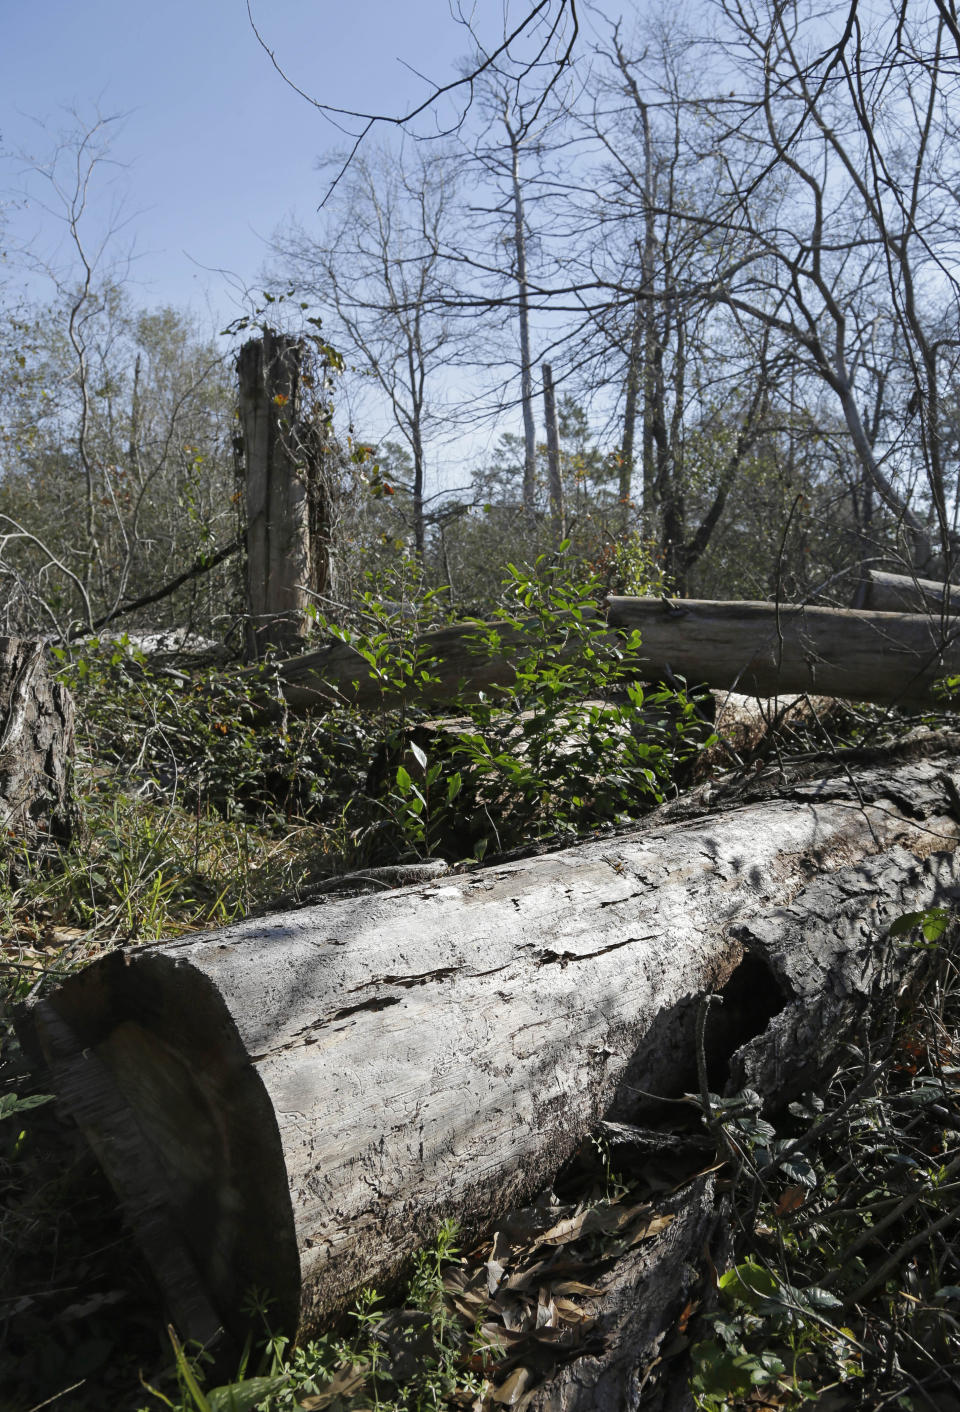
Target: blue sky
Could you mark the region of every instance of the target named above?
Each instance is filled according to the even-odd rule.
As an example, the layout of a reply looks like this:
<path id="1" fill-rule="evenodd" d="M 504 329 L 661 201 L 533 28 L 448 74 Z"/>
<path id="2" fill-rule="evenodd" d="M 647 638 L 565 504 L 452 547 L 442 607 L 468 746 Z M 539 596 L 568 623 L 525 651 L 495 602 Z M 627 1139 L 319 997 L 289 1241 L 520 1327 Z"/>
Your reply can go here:
<path id="1" fill-rule="evenodd" d="M 190 304 L 201 314 L 209 307 L 211 323 L 236 314 L 231 281 L 202 267 L 232 271 L 243 284 L 255 284 L 272 230 L 289 213 L 308 220 L 324 190 L 315 159 L 345 142 L 336 130 L 281 81 L 250 29 L 242 0 L 0 0 L 0 141 L 7 154 L 25 149 L 44 158 L 56 134 L 75 126 L 69 108 L 82 116 L 126 114 L 113 139 L 113 188 L 102 187 L 90 224 L 103 226 L 111 199 L 123 195 L 128 222 L 117 247 L 135 241 L 134 290 L 138 302 Z M 254 0 L 252 9 L 265 40 L 296 82 L 315 97 L 335 105 L 397 113 L 420 101 L 430 89 L 403 61 L 439 83 L 451 80 L 469 39 L 452 18 L 445 0 Z M 36 203 L 7 205 L 8 231 L 46 253 L 55 235 Z M 23 162 L 7 155 L 0 168 L 0 186 L 7 195 L 22 184 Z M 482 0 L 479 9 L 496 31 L 503 22 L 500 0 Z"/>

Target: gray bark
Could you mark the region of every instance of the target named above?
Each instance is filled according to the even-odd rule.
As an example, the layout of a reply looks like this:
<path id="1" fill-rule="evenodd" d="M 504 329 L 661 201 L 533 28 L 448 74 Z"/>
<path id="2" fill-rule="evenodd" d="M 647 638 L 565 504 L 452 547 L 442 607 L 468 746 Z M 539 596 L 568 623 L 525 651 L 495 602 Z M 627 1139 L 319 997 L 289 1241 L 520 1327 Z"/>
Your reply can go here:
<path id="1" fill-rule="evenodd" d="M 523 506 L 529 516 L 535 511 L 536 484 L 536 447 L 533 382 L 530 331 L 529 294 L 527 274 L 526 231 L 519 159 L 520 151 L 519 139 L 510 122 L 506 108 L 503 117 L 511 152 L 511 175 L 516 273 L 521 371 L 521 406 L 524 434 L 524 460 L 522 490 Z"/>
<path id="2" fill-rule="evenodd" d="M 59 1099 L 83 1127 L 123 1202 L 185 1335 L 207 1338 L 220 1322 L 237 1329 L 243 1295 L 253 1285 L 270 1292 L 278 1327 L 305 1332 L 367 1282 L 383 1283 L 447 1216 L 475 1232 L 545 1185 L 600 1120 L 633 1121 L 650 1093 L 669 1096 L 696 1089 L 693 1031 L 699 996 L 722 989 L 728 1001 L 707 1039 L 711 1087 L 720 1089 L 731 1057 L 780 1015 L 792 1034 L 815 1003 L 817 1032 L 835 1037 L 862 1006 L 886 959 L 875 937 L 895 914 L 947 899 L 955 892 L 958 784 L 952 743 L 941 757 L 835 772 L 832 778 L 776 780 L 777 797 L 764 798 L 762 778 L 731 808 L 691 820 L 656 814 L 642 831 L 370 897 L 339 900 L 167 944 L 114 953 L 69 980 L 20 1019 L 25 1041 L 47 1061 Z M 784 1082 L 781 1062 L 733 1058 L 760 1082 Z M 835 885 L 834 903 L 802 892 L 817 871 Z M 814 920 L 788 944 L 776 918 Z"/>
<path id="3" fill-rule="evenodd" d="M 74 819 L 71 797 L 71 775 L 74 752 L 74 714 L 72 698 L 66 688 L 47 675 L 42 644 L 5 636 L 0 639 L 0 827 L 7 842 L 6 852 L 8 873 L 15 884 L 28 869 L 28 857 L 34 866 L 56 856 L 57 850 L 70 842 Z"/>
<path id="4" fill-rule="evenodd" d="M 555 393 L 551 365 L 543 362 L 542 369 L 548 461 L 548 479 L 550 510 L 554 542 L 558 543 L 564 538 L 565 530 L 564 496 L 560 462 L 560 452 Z"/>
<path id="5" fill-rule="evenodd" d="M 689 682 L 761 696 L 806 693 L 882 703 L 928 706 L 944 700 L 937 693 L 937 681 L 960 672 L 960 637 L 957 629 L 925 614 L 873 612 L 757 602 L 725 602 L 612 597 L 607 601 L 610 626 L 641 631 L 641 669 L 655 675 L 666 665 Z"/>
<path id="6" fill-rule="evenodd" d="M 301 363 L 304 345 L 292 338 L 266 329 L 261 337 L 245 343 L 238 358 L 239 412 L 242 435 L 247 532 L 247 659 L 261 658 L 270 648 L 293 651 L 306 633 L 306 613 L 311 591 L 325 591 L 329 578 L 328 507 L 322 465 L 325 448 L 316 427 L 302 417 Z"/>
<path id="7" fill-rule="evenodd" d="M 944 703 L 935 684 L 945 676 L 960 673 L 960 629 L 927 615 L 755 603 L 610 597 L 607 620 L 614 631 L 641 630 L 642 645 L 635 664 L 638 679 L 669 680 L 672 673 L 713 688 L 766 697 L 802 693 L 884 703 L 930 706 Z M 321 710 L 340 702 L 375 708 L 396 703 L 401 694 L 419 703 L 443 706 L 463 691 L 493 690 L 513 684 L 518 655 L 534 647 L 540 627 L 532 620 L 529 626 L 458 624 L 424 635 L 415 645 L 416 662 L 435 679 L 427 684 L 412 680 L 401 690 L 383 683 L 356 647 L 336 641 L 315 652 L 279 663 L 270 678 L 248 677 L 253 704 L 265 714 L 278 713 L 277 691 L 286 707 L 295 711 Z M 495 626 L 502 642 L 495 656 L 484 643 L 486 629 Z M 559 660 L 577 648 L 558 639 L 555 647 Z"/>
<path id="8" fill-rule="evenodd" d="M 920 613 L 939 615 L 943 613 L 956 614 L 960 611 L 960 585 L 892 573 L 869 568 L 865 573 L 862 607 L 874 611 Z"/>

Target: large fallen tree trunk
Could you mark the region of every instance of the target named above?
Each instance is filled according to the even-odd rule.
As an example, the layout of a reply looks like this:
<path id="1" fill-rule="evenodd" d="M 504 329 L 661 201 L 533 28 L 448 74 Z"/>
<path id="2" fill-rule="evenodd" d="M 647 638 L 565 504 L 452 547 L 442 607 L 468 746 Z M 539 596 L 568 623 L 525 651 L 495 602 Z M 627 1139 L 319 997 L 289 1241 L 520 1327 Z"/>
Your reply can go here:
<path id="1" fill-rule="evenodd" d="M 875 935 L 893 915 L 944 900 L 955 887 L 960 779 L 950 754 L 803 781 L 775 780 L 777 794 L 696 819 L 654 818 L 643 831 L 371 897 L 340 900 L 171 943 L 114 953 L 72 978 L 23 1017 L 24 1038 L 43 1053 L 62 1103 L 85 1130 L 125 1207 L 184 1333 L 206 1339 L 221 1322 L 236 1329 L 244 1295 L 253 1285 L 273 1295 L 272 1317 L 284 1330 L 307 1329 L 364 1282 L 385 1279 L 448 1216 L 476 1230 L 548 1181 L 600 1119 L 635 1116 L 642 1095 L 696 1089 L 693 1031 L 699 996 L 725 986 L 726 1003 L 709 1035 L 710 1086 L 721 1087 L 728 1057 L 778 1016 L 777 1057 L 802 1022 L 811 1028 L 805 1054 L 796 1054 L 790 1081 L 803 1084 L 867 994 L 883 960 Z M 812 876 L 840 869 L 844 923 L 836 932 L 818 894 L 816 917 L 794 954 L 765 929 L 773 908 L 804 907 L 802 890 Z M 762 1083 L 781 1063 L 742 1053 L 737 1071 Z"/>
<path id="2" fill-rule="evenodd" d="M 654 671 L 668 665 L 673 673 L 710 686 L 765 697 L 781 694 L 805 693 L 881 703 L 915 705 L 944 704 L 936 685 L 944 677 L 960 673 L 960 629 L 952 624 L 945 632 L 938 620 L 923 614 L 885 613 L 760 602 L 725 602 L 611 597 L 607 616 L 611 627 L 640 630 L 642 659 Z"/>
<path id="3" fill-rule="evenodd" d="M 608 600 L 608 624 L 619 636 L 638 628 L 643 642 L 635 662 L 638 678 L 661 681 L 674 675 L 709 687 L 765 697 L 801 693 L 916 706 L 944 704 L 935 683 L 960 671 L 960 628 L 944 626 L 928 614 L 873 612 L 760 602 L 726 602 L 613 597 Z M 444 705 L 463 692 L 488 691 L 514 683 L 518 658 L 544 646 L 539 624 L 457 624 L 422 636 L 401 649 L 409 668 L 402 673 L 373 665 L 358 647 L 338 640 L 321 649 L 245 674 L 252 702 L 263 714 L 324 709 L 337 702 L 369 707 L 394 706 L 402 696 L 421 704 Z M 573 660 L 582 649 L 581 639 L 557 637 L 551 646 L 557 660 Z"/>
<path id="4" fill-rule="evenodd" d="M 857 606 L 870 610 L 885 612 L 940 614 L 946 612 L 952 614 L 960 613 L 960 585 L 871 569 L 866 571 L 862 585 L 862 601 Z"/>

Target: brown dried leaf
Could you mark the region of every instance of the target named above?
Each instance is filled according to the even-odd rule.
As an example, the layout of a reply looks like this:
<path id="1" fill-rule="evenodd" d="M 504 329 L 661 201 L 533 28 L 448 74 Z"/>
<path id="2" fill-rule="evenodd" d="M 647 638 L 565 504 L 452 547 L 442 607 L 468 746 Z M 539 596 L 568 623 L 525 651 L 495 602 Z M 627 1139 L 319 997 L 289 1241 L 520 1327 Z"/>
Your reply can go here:
<path id="1" fill-rule="evenodd" d="M 558 1322 L 556 1307 L 548 1289 L 540 1288 L 538 1295 L 538 1301 L 536 1313 L 536 1328 L 556 1327 Z"/>
<path id="2" fill-rule="evenodd" d="M 298 1405 L 306 1412 L 319 1412 L 323 1409 L 330 1407 L 333 1402 L 341 1398 L 348 1398 L 361 1389 L 366 1379 L 366 1372 L 354 1367 L 347 1367 L 337 1371 L 330 1382 L 317 1394 L 301 1399 Z"/>
<path id="3" fill-rule="evenodd" d="M 565 1218 L 552 1226 L 537 1238 L 537 1245 L 549 1244 L 560 1245 L 579 1239 L 583 1231 L 584 1224 L 590 1214 L 589 1210 L 584 1210 L 571 1217 Z"/>
<path id="4" fill-rule="evenodd" d="M 513 1296 L 502 1292 L 493 1300 L 493 1305 L 499 1312 L 506 1329 L 511 1332 L 524 1331 L 535 1326 L 535 1307 L 531 1299 L 520 1296 Z"/>
<path id="5" fill-rule="evenodd" d="M 678 1319 L 677 1325 L 677 1329 L 680 1334 L 684 1334 L 686 1332 L 690 1319 L 700 1306 L 700 1301 L 695 1299 L 688 1302 L 682 1311 Z"/>
<path id="6" fill-rule="evenodd" d="M 491 1397 L 493 1402 L 508 1406 L 515 1405 L 520 1401 L 529 1380 L 529 1373 L 527 1369 L 521 1366 L 514 1370 L 502 1384 L 492 1392 Z"/>
<path id="7" fill-rule="evenodd" d="M 807 1198 L 807 1189 L 802 1186 L 789 1186 L 782 1192 L 775 1208 L 775 1215 L 780 1216 L 799 1210 L 804 1204 Z"/>
<path id="8" fill-rule="evenodd" d="M 554 1299 L 554 1305 L 558 1318 L 558 1322 L 562 1321 L 567 1324 L 579 1324 L 592 1317 L 589 1313 L 580 1306 L 565 1298 L 559 1297 Z"/>
<path id="9" fill-rule="evenodd" d="M 653 1237 L 671 1224 L 674 1219 L 674 1214 L 667 1214 L 653 1217 L 633 1233 L 629 1242 L 631 1246 L 638 1244 L 643 1240 Z"/>

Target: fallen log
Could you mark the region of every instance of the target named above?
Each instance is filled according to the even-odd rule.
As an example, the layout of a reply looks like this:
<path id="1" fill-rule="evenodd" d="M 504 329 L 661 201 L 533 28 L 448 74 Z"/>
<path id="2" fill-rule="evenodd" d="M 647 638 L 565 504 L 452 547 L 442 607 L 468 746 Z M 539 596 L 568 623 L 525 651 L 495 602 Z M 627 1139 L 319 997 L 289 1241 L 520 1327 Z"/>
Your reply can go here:
<path id="1" fill-rule="evenodd" d="M 610 597 L 606 618 L 617 640 L 638 628 L 643 643 L 633 661 L 638 679 L 662 682 L 681 675 L 690 683 L 762 697 L 803 693 L 917 707 L 945 704 L 935 684 L 945 676 L 960 673 L 960 628 L 943 629 L 939 619 L 930 615 L 812 607 L 790 604 Z M 459 623 L 424 635 L 404 645 L 390 644 L 408 663 L 402 672 L 372 663 L 358 646 L 337 640 L 316 651 L 240 674 L 250 701 L 259 716 L 327 709 L 338 703 L 374 708 L 395 706 L 403 699 L 441 707 L 465 692 L 494 691 L 515 683 L 517 659 L 544 645 L 539 624 Z M 579 636 L 557 636 L 549 647 L 555 661 L 575 661 L 583 646 Z"/>
<path id="2" fill-rule="evenodd" d="M 252 705 L 263 715 L 279 715 L 284 707 L 297 712 L 328 709 L 333 705 L 344 704 L 376 708 L 395 705 L 405 697 L 420 704 L 442 705 L 455 699 L 462 687 L 470 692 L 492 690 L 515 683 L 517 654 L 534 650 L 539 624 L 531 624 L 468 622 L 434 630 L 408 642 L 389 642 L 390 661 L 378 667 L 357 645 L 337 639 L 314 651 L 240 673 Z M 560 638 L 552 646 L 561 659 L 571 650 Z"/>
<path id="3" fill-rule="evenodd" d="M 727 602 L 610 597 L 607 620 L 615 629 L 638 629 L 642 639 L 641 656 L 645 670 L 658 675 L 668 668 L 691 682 L 763 697 L 799 693 L 909 706 L 944 705 L 936 685 L 942 678 L 960 673 L 960 628 L 951 625 L 945 632 L 938 621 L 925 614 L 885 613 L 760 602 Z"/>
<path id="4" fill-rule="evenodd" d="M 869 610 L 885 612 L 940 614 L 944 612 L 955 614 L 960 612 L 960 586 L 939 581 L 919 578 L 869 568 L 865 574 L 861 587 L 863 600 L 856 606 Z"/>
<path id="5" fill-rule="evenodd" d="M 276 1327 L 302 1333 L 368 1281 L 383 1282 L 449 1216 L 475 1231 L 546 1183 L 601 1119 L 631 1119 L 652 1094 L 671 1095 L 698 1087 L 693 1035 L 699 996 L 722 988 L 727 999 L 707 1041 L 711 1087 L 719 1092 L 731 1056 L 779 1015 L 788 1030 L 813 1008 L 825 1046 L 860 1009 L 883 966 L 875 938 L 892 916 L 942 901 L 956 893 L 960 772 L 949 754 L 776 783 L 777 797 L 753 799 L 695 820 L 654 816 L 644 830 L 375 896 L 333 901 L 179 941 L 116 952 L 86 968 L 19 1018 L 24 1041 L 45 1059 L 61 1105 L 76 1118 L 100 1158 L 185 1335 L 206 1340 L 221 1325 L 237 1330 L 250 1287 L 270 1291 Z M 819 911 L 795 965 L 763 928 L 775 907 L 802 905 L 803 886 L 817 873 L 836 875 L 843 904 L 859 918 L 840 943 Z"/>

